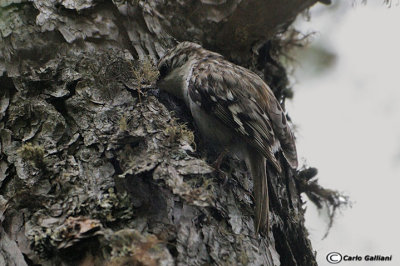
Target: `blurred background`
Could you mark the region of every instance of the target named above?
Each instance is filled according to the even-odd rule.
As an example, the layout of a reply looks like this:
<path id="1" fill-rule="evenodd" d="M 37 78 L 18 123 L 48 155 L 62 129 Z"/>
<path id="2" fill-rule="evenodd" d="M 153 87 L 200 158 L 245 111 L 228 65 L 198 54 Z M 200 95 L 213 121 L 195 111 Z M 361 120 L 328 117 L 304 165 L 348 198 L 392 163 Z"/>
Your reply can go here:
<path id="1" fill-rule="evenodd" d="M 287 103 L 287 108 L 297 127 L 298 152 L 302 162 L 318 168 L 319 183 L 326 188 L 338 190 L 349 196 L 353 203 L 351 208 L 344 209 L 338 213 L 328 236 L 322 240 L 328 226 L 328 218 L 324 211 L 318 211 L 314 205 L 307 203 L 306 221 L 313 245 L 317 253 L 318 265 L 331 265 L 326 260 L 326 254 L 334 251 L 349 255 L 393 255 L 392 262 L 341 262 L 346 265 L 354 264 L 371 266 L 380 265 L 400 265 L 399 224 L 400 168 L 400 6 L 398 1 L 386 3 L 382 0 L 370 0 L 365 3 L 354 1 L 337 1 L 331 6 L 316 5 L 311 11 L 311 20 L 307 21 L 304 17 L 297 20 L 297 28 L 304 33 L 316 32 L 311 38 L 311 44 L 308 48 L 299 50 L 296 56 L 298 63 L 294 78 L 295 98 Z"/>

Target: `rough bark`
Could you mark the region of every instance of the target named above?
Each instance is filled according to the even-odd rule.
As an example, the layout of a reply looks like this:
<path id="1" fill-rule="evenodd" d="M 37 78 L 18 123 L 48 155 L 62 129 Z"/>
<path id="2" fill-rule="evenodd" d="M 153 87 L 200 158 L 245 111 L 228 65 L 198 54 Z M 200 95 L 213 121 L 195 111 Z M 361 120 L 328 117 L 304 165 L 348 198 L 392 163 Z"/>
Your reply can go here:
<path id="1" fill-rule="evenodd" d="M 316 265 L 315 258 L 304 225 L 304 212 L 296 181 L 296 173 L 287 169 L 282 177 L 270 172 L 272 230 L 267 239 L 254 235 L 251 178 L 242 162 L 229 157 L 221 167 L 228 177 L 226 182 L 209 165 L 214 155 L 199 143 L 195 127 L 182 104 L 157 90 L 155 83 L 157 72 L 151 64 L 178 40 L 198 41 L 208 48 L 222 53 L 229 59 L 246 66 L 253 66 L 273 87 L 279 100 L 285 97 L 286 72 L 271 57 L 270 41 L 286 30 L 297 14 L 317 1 L 249 0 L 132 1 L 60 0 L 10 0 L 1 2 L 0 23 L 0 153 L 0 264 L 11 265 L 132 265 Z"/>

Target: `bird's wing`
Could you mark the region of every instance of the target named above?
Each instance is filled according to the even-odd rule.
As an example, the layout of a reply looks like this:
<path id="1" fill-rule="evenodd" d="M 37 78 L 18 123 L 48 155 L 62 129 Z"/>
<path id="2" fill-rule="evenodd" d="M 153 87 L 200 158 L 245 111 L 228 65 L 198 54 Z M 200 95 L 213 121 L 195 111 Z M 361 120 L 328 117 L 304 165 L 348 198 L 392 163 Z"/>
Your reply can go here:
<path id="1" fill-rule="evenodd" d="M 274 154 L 281 147 L 286 158 L 292 167 L 297 167 L 297 158 L 293 136 L 284 114 L 278 102 L 272 92 L 259 76 L 248 70 L 221 59 L 206 58 L 194 65 L 192 74 L 189 81 L 189 96 L 192 101 L 199 105 L 202 109 L 218 118 L 223 124 L 239 133 L 246 141 L 252 145 L 268 159 L 275 167 L 279 172 L 281 168 Z"/>

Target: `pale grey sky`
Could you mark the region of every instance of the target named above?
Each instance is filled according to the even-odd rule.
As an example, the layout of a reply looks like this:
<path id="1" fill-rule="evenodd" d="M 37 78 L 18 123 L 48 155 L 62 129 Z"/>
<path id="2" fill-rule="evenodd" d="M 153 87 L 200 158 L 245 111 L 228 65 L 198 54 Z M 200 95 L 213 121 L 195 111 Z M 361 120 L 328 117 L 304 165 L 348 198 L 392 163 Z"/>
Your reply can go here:
<path id="1" fill-rule="evenodd" d="M 307 69 L 297 71 L 294 100 L 288 103 L 288 109 L 298 128 L 298 150 L 300 158 L 306 158 L 307 164 L 319 168 L 319 181 L 323 186 L 345 192 L 354 203 L 352 209 L 347 209 L 338 215 L 327 239 L 321 241 L 326 229 L 327 221 L 312 204 L 307 204 L 306 220 L 313 244 L 313 248 L 318 252 L 318 265 L 330 265 L 325 258 L 328 253 L 334 251 L 351 255 L 393 255 L 393 262 L 343 262 L 337 265 L 400 265 L 399 222 L 400 166 L 400 7 L 394 0 L 391 9 L 383 5 L 381 0 L 369 0 L 367 5 L 348 5 L 346 11 L 324 12 L 318 7 L 312 11 L 312 21 L 300 23 L 302 31 L 315 31 L 319 32 L 314 38 L 314 42 L 324 45 L 337 55 L 336 65 L 329 71 L 316 75 L 306 75 Z M 309 67 L 306 62 L 302 67 Z"/>

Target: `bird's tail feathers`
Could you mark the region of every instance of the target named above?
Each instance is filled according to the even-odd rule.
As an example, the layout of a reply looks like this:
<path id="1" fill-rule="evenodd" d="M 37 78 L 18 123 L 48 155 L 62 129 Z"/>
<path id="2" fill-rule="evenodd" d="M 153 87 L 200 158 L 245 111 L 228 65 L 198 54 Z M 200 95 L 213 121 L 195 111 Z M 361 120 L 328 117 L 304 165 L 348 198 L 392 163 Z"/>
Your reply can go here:
<path id="1" fill-rule="evenodd" d="M 268 183 L 267 183 L 266 160 L 264 156 L 257 152 L 253 152 L 255 153 L 250 154 L 249 167 L 253 180 L 253 191 L 255 203 L 255 214 L 254 221 L 256 233 L 264 235 L 268 234 L 269 226 L 268 222 L 269 208 Z"/>

